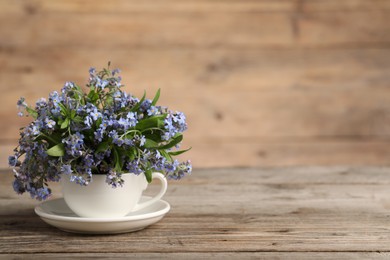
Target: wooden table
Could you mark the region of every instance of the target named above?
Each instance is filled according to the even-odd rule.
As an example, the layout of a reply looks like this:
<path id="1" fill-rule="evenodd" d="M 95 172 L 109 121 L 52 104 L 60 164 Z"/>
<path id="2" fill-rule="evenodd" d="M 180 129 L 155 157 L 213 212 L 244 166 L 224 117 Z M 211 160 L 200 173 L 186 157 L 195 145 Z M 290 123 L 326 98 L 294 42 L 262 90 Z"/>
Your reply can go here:
<path id="1" fill-rule="evenodd" d="M 33 212 L 33 208 L 38 202 L 30 199 L 27 195 L 19 196 L 14 194 L 9 183 L 13 179 L 10 171 L 3 171 L 0 176 L 0 259 L 17 258 L 94 258 L 120 258 L 127 257 L 147 259 L 176 258 L 190 259 L 219 258 L 279 258 L 308 259 L 319 258 L 340 259 L 360 259 L 375 258 L 388 259 L 390 255 L 390 168 L 372 167 L 355 168 L 343 167 L 302 167 L 300 168 L 254 169 L 229 169 L 195 170 L 193 175 L 179 182 L 172 181 L 165 198 L 173 207 L 164 219 L 144 230 L 133 233 L 103 236 L 81 235 L 66 233 L 46 224 Z M 55 186 L 54 198 L 60 196 L 58 186 Z"/>

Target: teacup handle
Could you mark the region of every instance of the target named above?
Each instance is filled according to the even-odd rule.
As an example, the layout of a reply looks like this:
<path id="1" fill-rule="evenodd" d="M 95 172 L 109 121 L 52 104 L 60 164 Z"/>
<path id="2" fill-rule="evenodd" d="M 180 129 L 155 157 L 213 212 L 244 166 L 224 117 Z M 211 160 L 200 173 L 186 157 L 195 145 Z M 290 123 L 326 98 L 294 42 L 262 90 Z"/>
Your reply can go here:
<path id="1" fill-rule="evenodd" d="M 161 188 L 159 192 L 156 196 L 149 200 L 148 201 L 137 204 L 134 208 L 133 211 L 136 211 L 142 209 L 151 205 L 157 201 L 161 199 L 166 192 L 167 188 L 167 181 L 164 175 L 160 173 L 156 172 L 152 173 L 152 179 L 159 179 L 161 183 Z"/>

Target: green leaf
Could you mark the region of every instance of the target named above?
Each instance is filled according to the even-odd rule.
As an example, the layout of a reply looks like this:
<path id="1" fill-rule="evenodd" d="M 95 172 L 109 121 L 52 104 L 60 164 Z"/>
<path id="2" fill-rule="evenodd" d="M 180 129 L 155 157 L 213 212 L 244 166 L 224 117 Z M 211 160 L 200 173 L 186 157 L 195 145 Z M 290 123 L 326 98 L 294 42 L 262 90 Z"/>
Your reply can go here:
<path id="1" fill-rule="evenodd" d="M 105 152 L 109 147 L 109 146 L 108 142 L 101 142 L 98 146 L 96 150 L 96 153 L 103 152 Z"/>
<path id="2" fill-rule="evenodd" d="M 46 151 L 49 156 L 58 157 L 64 156 L 65 154 L 65 149 L 64 144 L 60 143 L 61 144 L 58 144 L 52 147 Z"/>
<path id="3" fill-rule="evenodd" d="M 139 109 L 146 97 L 146 91 L 144 91 L 143 97 L 141 99 L 130 111 L 133 112 L 137 111 Z"/>
<path id="4" fill-rule="evenodd" d="M 107 96 L 107 98 L 105 100 L 105 105 L 107 106 L 111 106 L 113 104 L 113 100 L 112 96 Z"/>
<path id="5" fill-rule="evenodd" d="M 79 123 L 83 122 L 84 121 L 82 117 L 80 116 L 75 116 L 73 119 L 74 122 Z"/>
<path id="6" fill-rule="evenodd" d="M 99 94 L 96 92 L 94 91 L 96 90 L 91 89 L 88 95 L 89 96 L 87 96 L 91 103 L 95 104 L 96 102 L 99 98 Z"/>
<path id="7" fill-rule="evenodd" d="M 100 126 L 102 122 L 102 118 L 100 116 L 95 123 L 97 128 L 98 127 Z"/>
<path id="8" fill-rule="evenodd" d="M 157 90 L 159 91 L 157 91 L 155 96 L 151 104 L 153 106 L 155 106 L 160 96 L 160 89 Z"/>
<path id="9" fill-rule="evenodd" d="M 144 146 L 146 148 L 157 148 L 159 146 L 158 143 L 150 139 L 146 138 L 146 140 Z"/>
<path id="10" fill-rule="evenodd" d="M 130 161 L 132 161 L 136 158 L 137 154 L 136 148 L 131 148 L 129 149 L 124 151 L 124 154 L 128 157 Z"/>
<path id="11" fill-rule="evenodd" d="M 182 141 L 183 137 L 183 135 L 182 134 L 178 134 L 178 135 L 171 139 L 171 141 L 165 145 L 159 147 L 158 149 L 168 149 L 173 147 Z"/>
<path id="12" fill-rule="evenodd" d="M 155 129 L 151 130 L 146 130 L 142 132 L 146 139 L 149 139 L 155 142 L 160 143 L 163 141 L 161 137 L 161 132 Z"/>
<path id="13" fill-rule="evenodd" d="M 150 128 L 162 128 L 164 125 L 164 120 L 166 117 L 165 113 L 164 115 L 159 115 L 147 118 L 139 121 L 135 128 L 138 130 L 143 131 L 144 131 Z"/>
<path id="14" fill-rule="evenodd" d="M 58 104 L 60 107 L 61 114 L 64 116 L 67 116 L 68 112 L 67 108 L 61 103 L 59 102 Z"/>
<path id="15" fill-rule="evenodd" d="M 164 150 L 159 150 L 159 151 L 164 158 L 169 162 L 172 162 L 173 161 L 172 157 L 169 153 Z"/>
<path id="16" fill-rule="evenodd" d="M 62 128 L 60 129 L 64 129 L 68 127 L 70 122 L 69 118 L 66 118 L 62 123 L 60 127 Z"/>
<path id="17" fill-rule="evenodd" d="M 151 183 L 152 181 L 152 172 L 150 168 L 146 169 L 144 173 L 148 183 Z"/>
<path id="18" fill-rule="evenodd" d="M 169 152 L 168 151 L 169 155 L 174 156 L 176 156 L 186 152 L 192 149 L 192 147 L 189 148 L 185 150 L 182 150 L 173 152 Z"/>
<path id="19" fill-rule="evenodd" d="M 119 160 L 119 156 L 117 150 L 115 148 L 111 151 L 113 151 L 114 158 L 115 170 L 118 172 L 120 172 L 121 168 L 120 167 Z"/>
<path id="20" fill-rule="evenodd" d="M 76 111 L 74 110 L 72 110 L 71 113 L 71 117 L 69 118 L 73 119 L 76 115 Z"/>
<path id="21" fill-rule="evenodd" d="M 39 141 L 43 140 L 47 141 L 50 145 L 51 146 L 53 146 L 61 143 L 61 136 L 57 134 L 51 134 L 50 136 L 45 134 L 41 132 L 41 134 L 35 138 L 35 141 Z"/>
<path id="22" fill-rule="evenodd" d="M 38 113 L 33 109 L 29 107 L 26 107 L 26 110 L 30 116 L 32 116 L 35 120 L 38 116 Z"/>
<path id="23" fill-rule="evenodd" d="M 123 162 L 121 157 L 118 152 L 117 148 L 114 147 L 113 150 L 114 155 L 115 169 L 116 172 L 122 172 Z"/>

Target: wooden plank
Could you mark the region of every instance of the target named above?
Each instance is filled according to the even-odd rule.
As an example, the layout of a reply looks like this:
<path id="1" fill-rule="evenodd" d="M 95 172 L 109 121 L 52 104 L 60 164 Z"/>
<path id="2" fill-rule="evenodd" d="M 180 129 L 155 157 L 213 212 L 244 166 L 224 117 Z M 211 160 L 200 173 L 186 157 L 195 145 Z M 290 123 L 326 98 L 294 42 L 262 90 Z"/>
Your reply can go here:
<path id="1" fill-rule="evenodd" d="M 390 197 L 388 191 L 390 168 L 374 167 L 351 168 L 347 167 L 299 167 L 279 169 L 224 169 L 195 171 L 192 176 L 184 179 L 180 182 L 171 182 L 165 199 L 171 203 L 173 209 L 162 221 L 140 232 L 111 236 L 82 236 L 65 233 L 48 226 L 32 213 L 32 206 L 38 204 L 27 197 L 18 197 L 12 193 L 9 183 L 12 176 L 6 173 L 0 174 L 0 215 L 0 253 L 5 254 L 45 254 L 62 252 L 78 255 L 85 253 L 93 254 L 160 253 L 195 253 L 284 252 L 318 252 L 325 255 L 335 252 L 355 253 L 360 252 L 390 252 L 390 237 L 388 233 L 388 211 L 390 207 Z M 50 236 L 50 245 L 46 242 Z"/>
<path id="2" fill-rule="evenodd" d="M 179 47 L 196 47 L 243 46 L 286 46 L 291 45 L 293 40 L 289 16 L 282 13 L 266 13 L 261 15 L 250 13 L 208 13 L 196 12 L 191 14 L 177 12 L 179 13 L 135 13 L 130 16 L 111 14 L 59 13 L 36 15 L 11 15 L 5 14 L 0 17 L 0 23 L 6 23 L 10 26 L 4 26 L 0 28 L 0 34 L 4 35 L 0 38 L 0 46 L 5 47 L 19 46 L 24 48 L 27 44 L 31 48 L 40 47 L 44 48 L 52 46 L 92 48 L 103 47 L 112 49 L 119 48 L 150 47 L 154 48 Z M 95 31 L 90 28 L 100 28 Z"/>
<path id="3" fill-rule="evenodd" d="M 390 2 L 386 0 L 345 0 L 341 1 L 337 0 L 329 0 L 325 1 L 317 0 L 304 0 L 302 1 L 297 1 L 298 5 L 302 10 L 306 12 L 317 11 L 336 11 L 334 12 L 357 10 L 363 11 L 382 10 L 390 10 Z"/>
<path id="4" fill-rule="evenodd" d="M 238 12 L 205 12 L 201 11 L 185 12 L 135 12 L 130 15 L 114 13 L 56 12 L 39 13 L 35 11 L 28 13 L 5 13 L 0 16 L 0 23 L 9 25 L 0 28 L 0 46 L 5 47 L 17 46 L 27 48 L 58 46 L 66 47 L 75 46 L 81 48 L 102 47 L 111 49 L 136 47 L 151 48 L 215 48 L 219 47 L 238 48 L 251 48 L 332 47 L 371 46 L 388 47 L 390 43 L 390 35 L 389 10 L 378 9 L 374 10 L 340 11 L 303 11 L 299 8 L 296 12 L 256 12 L 252 11 Z M 26 10 L 35 10 L 33 6 Z M 90 28 L 99 28 L 94 31 Z"/>
<path id="5" fill-rule="evenodd" d="M 187 146 L 194 147 L 191 151 L 182 156 L 183 159 L 187 158 L 191 159 L 195 167 L 247 167 L 280 166 L 319 165 L 389 165 L 390 148 L 388 142 L 382 141 L 348 141 L 344 140 L 336 141 L 332 140 L 307 142 L 307 141 L 291 141 L 286 140 L 272 143 L 262 142 L 257 142 L 248 138 L 247 141 L 242 141 L 218 140 L 206 142 L 199 141 L 195 142 L 190 141 L 186 142 Z"/>
<path id="6" fill-rule="evenodd" d="M 113 0 L 109 2 L 102 0 L 96 0 L 92 2 L 79 0 L 58 1 L 40 0 L 21 0 L 17 1 L 7 0 L 0 0 L 0 12 L 11 14 L 52 13 L 117 13 L 152 12 L 253 12 L 281 12 L 308 11 L 336 11 L 377 10 L 386 10 L 390 9 L 390 3 L 386 0 L 346 0 L 342 1 L 336 0 L 319 1 L 315 0 L 304 0 L 300 1 L 288 0 L 271 1 L 267 0 L 259 0 L 255 1 L 249 0 L 234 1 L 230 0 L 179 0 L 145 0 L 141 2 L 134 0 Z"/>
<path id="7" fill-rule="evenodd" d="M 77 49 L 52 48 L 44 50 L 20 50 L 0 52 L 0 87 L 3 94 L 0 97 L 0 118 L 5 124 L 0 124 L 1 140 L 15 140 L 18 136 L 18 128 L 26 124 L 29 120 L 20 120 L 16 115 L 16 100 L 21 96 L 25 96 L 30 104 L 41 97 L 47 96 L 50 91 L 59 90 L 65 81 L 70 80 L 83 84 L 86 80 L 89 66 L 94 65 L 103 66 L 108 59 L 123 70 L 125 90 L 140 96 L 145 88 L 151 98 L 158 88 L 162 88 L 161 104 L 169 105 L 172 109 L 182 111 L 187 114 L 190 126 L 188 133 L 189 139 L 234 138 L 245 138 L 326 137 L 343 136 L 388 138 L 389 134 L 390 85 L 390 50 L 377 49 L 363 50 L 277 50 L 273 51 L 261 50 L 219 50 L 211 53 L 206 50 L 111 50 L 109 58 L 105 50 L 97 49 L 87 52 Z M 207 125 L 207 131 L 203 128 Z"/>
<path id="8" fill-rule="evenodd" d="M 341 11 L 335 12 L 327 12 L 305 13 L 297 16 L 297 25 L 296 32 L 299 40 L 299 44 L 305 46 L 310 46 L 315 45 L 319 47 L 334 46 L 340 45 L 343 46 L 367 46 L 381 44 L 387 48 L 389 47 L 390 27 L 390 17 L 388 13 L 382 10 L 372 11 L 363 10 L 358 12 L 345 12 Z"/>
<path id="9" fill-rule="evenodd" d="M 113 0 L 109 2 L 102 0 L 96 0 L 92 2 L 79 0 L 58 1 L 38 0 L 31 1 L 27 0 L 12 1 L 6 0 L 0 1 L 0 13 L 24 14 L 39 13 L 110 13 L 120 14 L 123 13 L 148 12 L 158 13 L 165 12 L 237 12 L 258 11 L 262 12 L 285 11 L 289 11 L 294 10 L 297 2 L 288 0 L 276 1 L 271 1 L 263 0 L 257 1 L 245 0 L 241 1 L 221 0 L 198 0 L 194 1 L 182 0 L 145 0 L 141 2 L 134 0 Z"/>
<path id="10" fill-rule="evenodd" d="M 200 253 L 52 253 L 28 255 L 29 259 L 78 259 L 125 259 L 131 257 L 131 259 L 212 259 L 252 259 L 295 259 L 299 260 L 314 259 L 346 259 L 351 260 L 360 259 L 364 260 L 369 259 L 387 259 L 390 257 L 390 253 L 386 252 L 347 252 L 349 253 L 341 252 L 250 252 L 210 253 L 205 253 Z M 21 259 L 27 256 L 24 254 L 0 254 L 0 259 Z"/>

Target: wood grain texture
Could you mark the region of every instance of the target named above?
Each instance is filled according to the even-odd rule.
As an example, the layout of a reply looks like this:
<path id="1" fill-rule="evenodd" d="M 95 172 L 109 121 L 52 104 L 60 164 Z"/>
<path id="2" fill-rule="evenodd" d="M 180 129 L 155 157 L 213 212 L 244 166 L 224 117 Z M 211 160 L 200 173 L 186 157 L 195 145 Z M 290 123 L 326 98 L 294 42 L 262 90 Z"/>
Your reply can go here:
<path id="1" fill-rule="evenodd" d="M 58 12 L 38 13 L 36 11 L 25 14 L 4 13 L 0 17 L 0 22 L 13 25 L 0 27 L 1 36 L 0 46 L 6 47 L 17 46 L 22 48 L 27 46 L 44 48 L 54 46 L 88 48 L 104 47 L 113 48 L 147 47 L 158 48 L 180 47 L 211 48 L 223 47 L 236 48 L 247 47 L 251 48 L 264 47 L 272 48 L 299 47 L 310 47 L 365 46 L 388 46 L 390 42 L 390 27 L 389 18 L 390 10 L 347 11 L 339 12 L 332 11 L 312 12 L 306 11 L 284 12 L 208 12 L 196 11 L 190 12 L 173 11 L 169 12 L 136 12 L 129 15 L 118 13 L 69 12 L 65 13 Z M 19 33 L 14 33 L 17 27 Z"/>
<path id="2" fill-rule="evenodd" d="M 307 259 L 315 256 L 326 259 L 343 258 L 360 259 L 364 257 L 373 257 L 384 258 L 390 251 L 389 221 L 390 197 L 388 190 L 390 169 L 382 167 L 295 167 L 288 168 L 196 170 L 193 175 L 179 182 L 171 182 L 165 199 L 172 205 L 172 210 L 162 221 L 142 231 L 114 236 L 102 236 L 76 235 L 60 231 L 47 225 L 34 215 L 32 208 L 39 202 L 33 201 L 26 196 L 21 197 L 13 194 L 10 187 L 11 173 L 3 171 L 0 177 L 0 254 L 3 258 L 10 254 L 21 255 L 40 254 L 48 257 L 56 255 L 82 257 L 85 252 L 90 257 L 96 255 L 102 257 L 106 256 L 121 257 L 134 254 L 139 257 L 162 253 L 160 257 L 185 256 L 193 257 L 210 256 L 236 258 L 242 254 L 243 258 L 264 256 L 273 257 L 289 257 Z M 54 186 L 54 198 L 59 196 L 58 186 Z"/>
<path id="3" fill-rule="evenodd" d="M 375 252 L 371 253 L 363 252 L 351 252 L 347 253 L 343 252 L 317 252 L 313 253 L 297 252 L 253 252 L 227 253 L 212 252 L 210 253 L 195 253 L 197 254 L 191 253 L 105 253 L 49 253 L 28 255 L 29 259 L 96 259 L 145 259 L 225 259 L 244 259 L 294 259 L 300 260 L 325 259 L 345 259 L 349 260 L 362 259 L 364 260 L 369 259 L 387 259 L 390 257 L 390 253 L 384 252 Z M 25 259 L 26 255 L 24 254 L 0 254 L 0 259 Z"/>
<path id="4" fill-rule="evenodd" d="M 354 165 L 375 164 L 388 165 L 388 150 L 390 111 L 390 2 L 386 0 L 286 0 L 276 1 L 188 0 L 104 1 L 0 0 L 0 24 L 0 50 L 0 148 L 7 151 L 18 138 L 17 130 L 29 120 L 16 118 L 15 101 L 23 95 L 30 103 L 54 90 L 60 89 L 64 82 L 69 80 L 84 84 L 89 66 L 101 67 L 109 60 L 122 69 L 126 90 L 138 96 L 146 89 L 151 97 L 158 88 L 162 89 L 161 104 L 186 113 L 190 125 L 185 145 L 194 147 L 189 156 L 201 167 L 324 164 L 349 164 Z M 5 166 L 7 154 L 1 154 L 0 168 Z"/>

